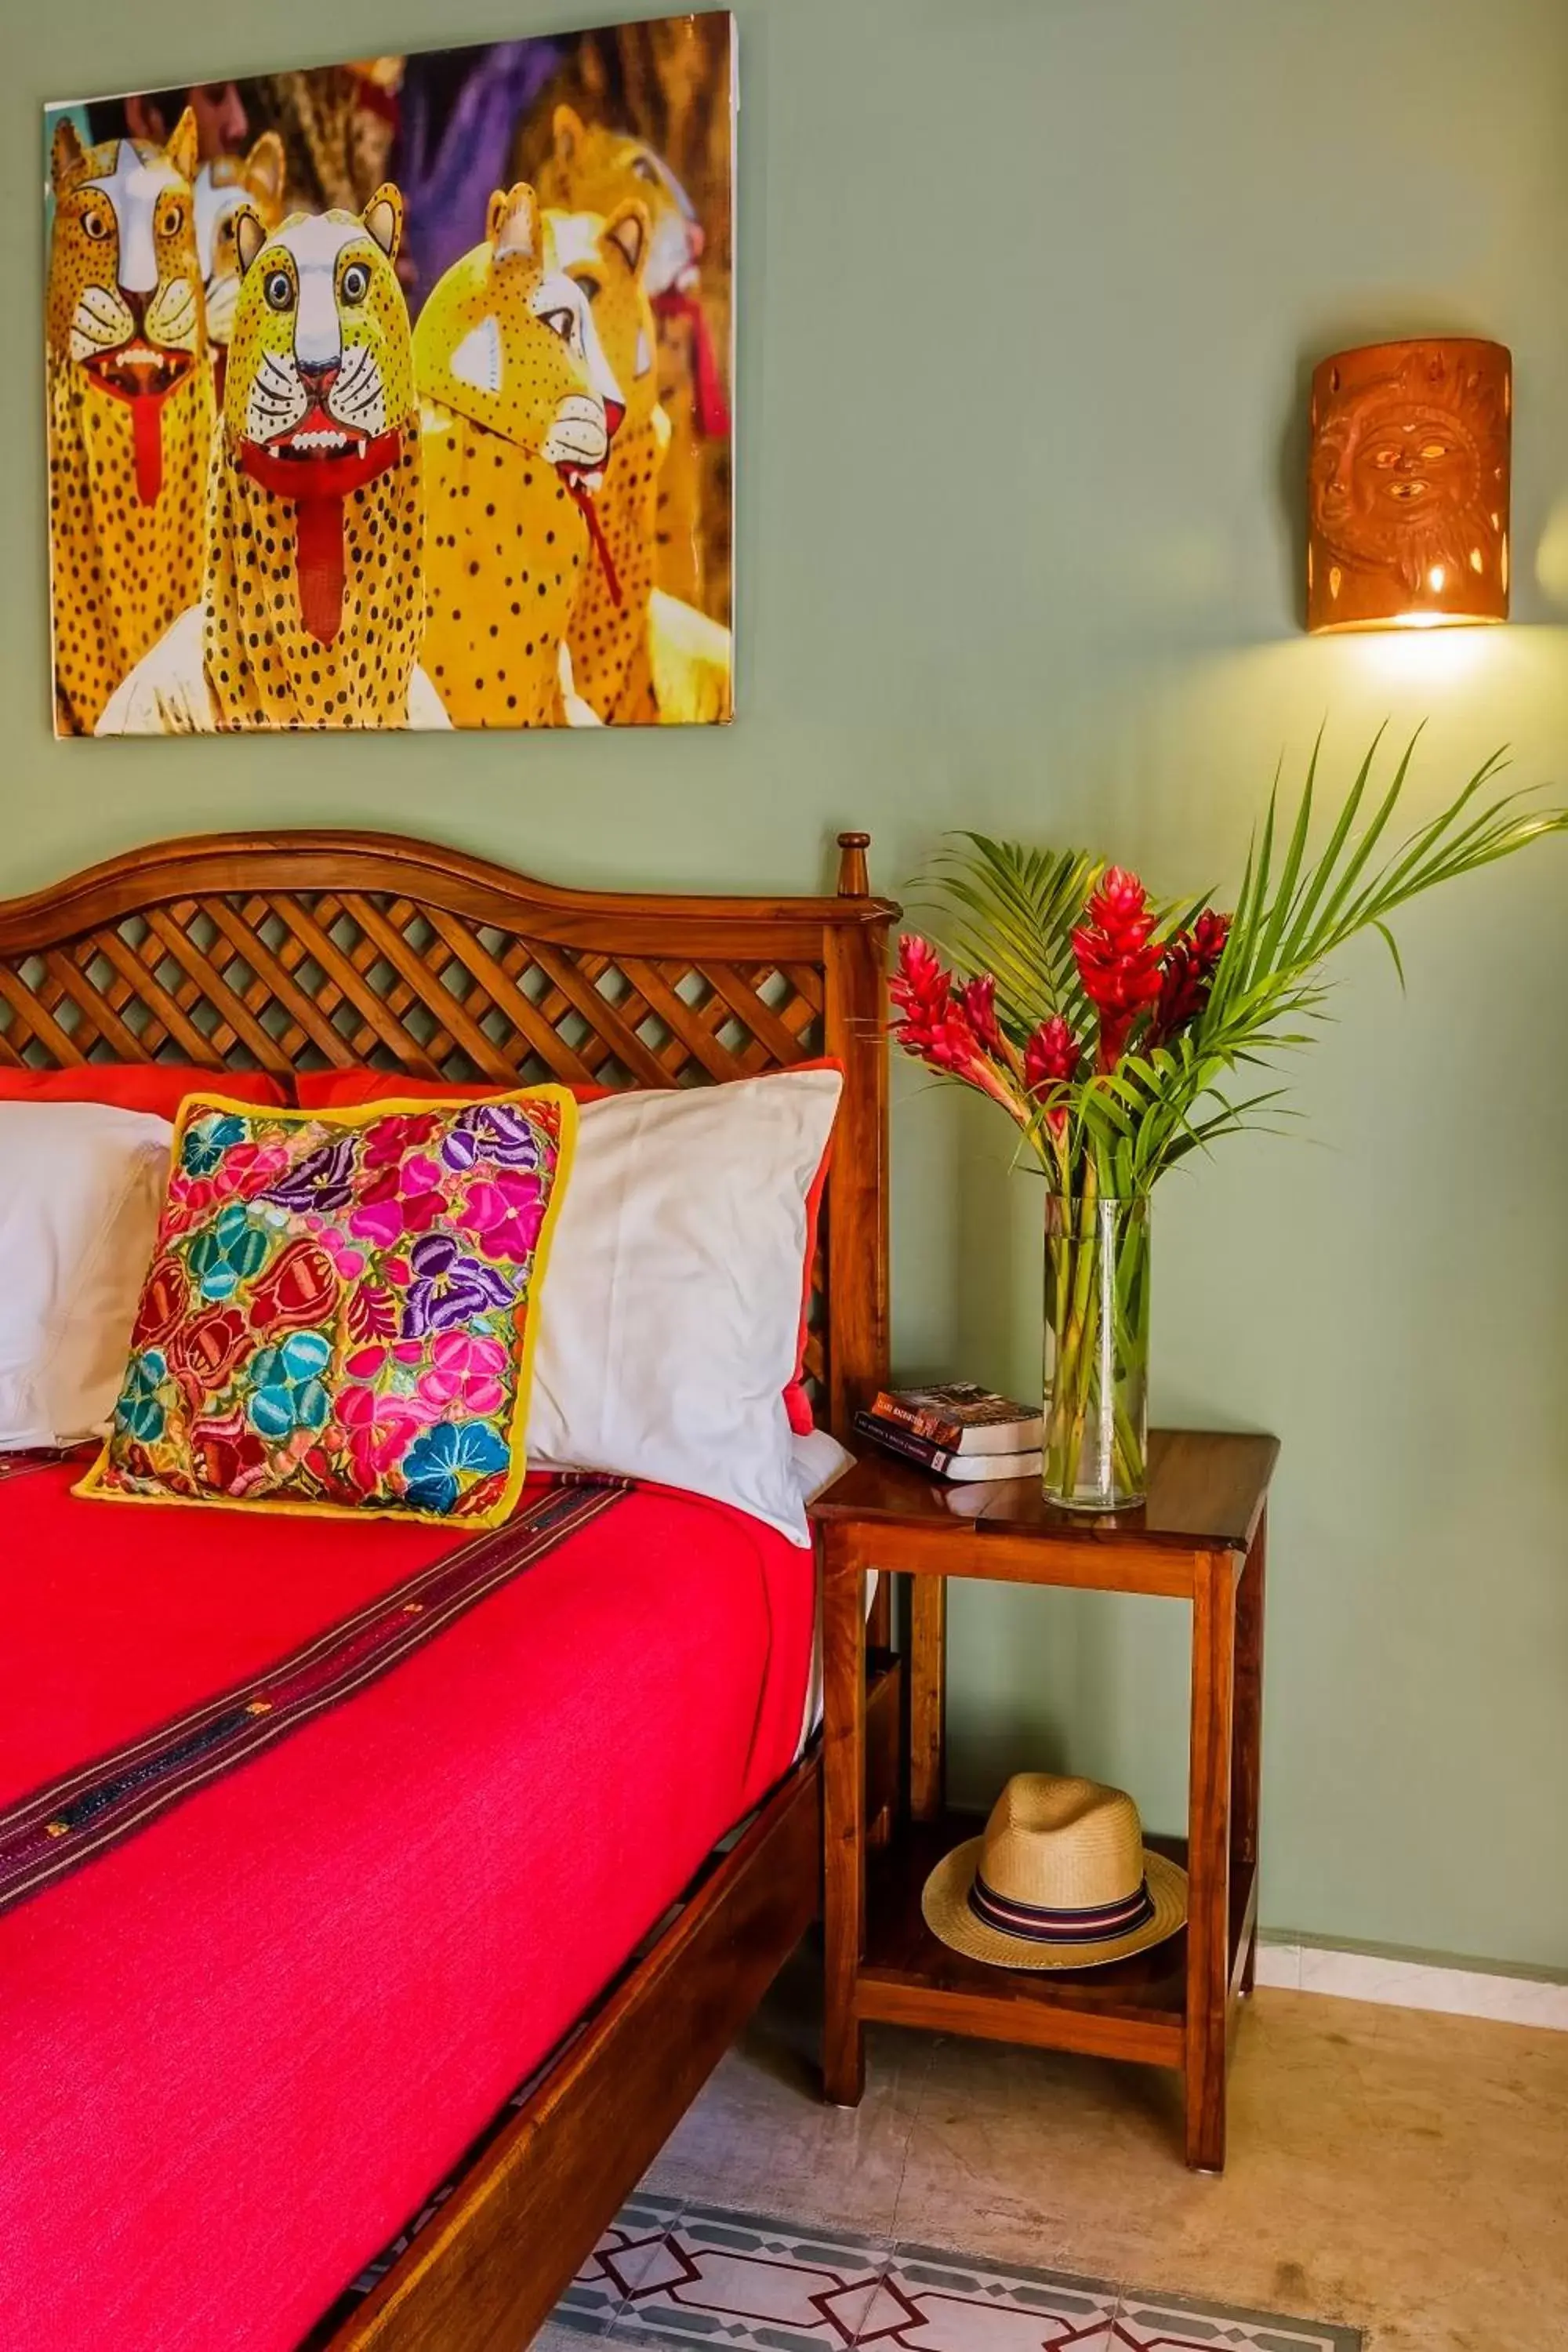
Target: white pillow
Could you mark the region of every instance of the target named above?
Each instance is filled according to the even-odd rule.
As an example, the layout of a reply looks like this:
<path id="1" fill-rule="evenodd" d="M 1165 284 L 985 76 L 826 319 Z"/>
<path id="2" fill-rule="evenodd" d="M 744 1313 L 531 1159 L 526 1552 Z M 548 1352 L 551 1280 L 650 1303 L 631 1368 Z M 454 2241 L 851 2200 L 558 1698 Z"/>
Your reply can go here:
<path id="1" fill-rule="evenodd" d="M 87 1102 L 0 1102 L 0 1451 L 69 1444 L 102 1433 L 119 1396 L 141 1287 L 151 1256 L 168 1173 L 173 1127 L 154 1115 Z"/>
<path id="2" fill-rule="evenodd" d="M 542 1286 L 527 1435 L 530 1461 L 635 1475 L 733 1504 L 805 1545 L 810 1542 L 782 1391 L 795 1371 L 806 1239 L 806 1195 L 824 1156 L 842 1084 L 837 1071 L 812 1069 L 691 1090 L 621 1095 L 581 1107 L 576 1148 Z"/>

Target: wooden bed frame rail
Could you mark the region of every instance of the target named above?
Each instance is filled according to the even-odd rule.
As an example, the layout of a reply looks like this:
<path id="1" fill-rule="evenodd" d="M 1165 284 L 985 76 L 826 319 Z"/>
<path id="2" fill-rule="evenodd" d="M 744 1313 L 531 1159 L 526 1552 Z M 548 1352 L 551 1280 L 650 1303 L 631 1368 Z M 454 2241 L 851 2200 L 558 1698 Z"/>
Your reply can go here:
<path id="1" fill-rule="evenodd" d="M 487 1083 L 557 1080 L 621 1088 L 710 1084 L 836 1056 L 845 1076 L 816 1268 L 807 1369 L 818 1418 L 841 1436 L 888 1371 L 887 940 L 898 907 L 869 893 L 866 834 L 841 834 L 836 896 L 752 898 L 593 892 L 556 887 L 438 845 L 380 834 L 301 830 L 186 837 L 114 858 L 53 887 L 0 904 L 0 1066 L 66 1067 L 96 1060 L 191 1063 L 214 1073 L 258 1066 L 279 1075 L 365 1062 L 396 1074 Z M 308 2341 L 322 2352 L 516 2352 L 542 2320 L 820 1908 L 820 1770 L 815 1752 L 796 1767 L 467 2169 L 444 2205 L 364 2300 L 324 2322 Z M 890 1801 L 898 1768 L 900 1677 L 888 1665 L 871 1698 L 868 1810 Z M 885 1601 L 870 1631 L 885 1640 Z"/>

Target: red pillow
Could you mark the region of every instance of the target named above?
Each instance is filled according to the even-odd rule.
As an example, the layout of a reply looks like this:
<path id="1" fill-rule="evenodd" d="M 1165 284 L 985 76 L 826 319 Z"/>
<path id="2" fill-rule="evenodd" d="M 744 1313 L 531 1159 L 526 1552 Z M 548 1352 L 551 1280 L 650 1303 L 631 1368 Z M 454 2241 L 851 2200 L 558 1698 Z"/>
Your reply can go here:
<path id="1" fill-rule="evenodd" d="M 184 1098 L 195 1090 L 216 1088 L 227 1097 L 263 1108 L 286 1108 L 289 1098 L 281 1082 L 261 1071 L 216 1071 L 188 1065 L 168 1063 L 117 1064 L 103 1062 L 58 1069 L 0 1068 L 0 1101 L 89 1102 L 155 1114 L 173 1121 Z"/>
<path id="2" fill-rule="evenodd" d="M 323 1109 L 362 1106 L 378 1100 L 402 1098 L 439 1102 L 488 1100 L 513 1092 L 529 1082 L 519 1078 L 494 1084 L 464 1084 L 378 1070 L 363 1066 L 295 1074 L 295 1101 L 301 1109 Z M 591 1085 L 571 1087 L 573 1097 L 579 1104 L 602 1099 L 615 1089 Z"/>
<path id="3" fill-rule="evenodd" d="M 832 1156 L 832 1131 L 805 1200 L 806 1232 L 801 1313 L 795 1374 L 783 1393 L 791 1432 L 796 1435 L 808 1435 L 816 1426 L 811 1399 L 804 1385 L 813 1272 L 816 1256 L 820 1213 Z M 841 1067 L 836 1061 L 825 1066 Z"/>
<path id="4" fill-rule="evenodd" d="M 463 1085 L 380 1071 L 364 1066 L 296 1074 L 295 1098 L 300 1108 L 345 1108 L 398 1096 L 423 1100 L 485 1099 L 512 1089 L 506 1086 Z M 831 1155 L 831 1139 L 805 1199 L 806 1234 L 797 1356 L 794 1377 L 784 1389 L 784 1398 L 791 1429 L 796 1434 L 807 1434 L 815 1425 L 812 1406 L 804 1381 L 813 1269 L 816 1255 L 819 1218 Z M 599 1100 L 616 1090 L 596 1086 L 574 1086 L 571 1090 L 578 1103 Z M 823 1057 L 791 1066 L 795 1069 L 831 1068 L 842 1071 L 842 1063 L 835 1057 Z"/>

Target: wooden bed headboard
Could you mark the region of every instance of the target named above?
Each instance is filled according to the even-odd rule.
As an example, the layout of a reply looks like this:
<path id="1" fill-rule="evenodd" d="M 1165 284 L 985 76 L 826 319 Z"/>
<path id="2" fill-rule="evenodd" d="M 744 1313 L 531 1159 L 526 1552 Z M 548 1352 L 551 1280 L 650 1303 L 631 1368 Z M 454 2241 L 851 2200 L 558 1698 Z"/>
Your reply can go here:
<path id="1" fill-rule="evenodd" d="M 820 1416 L 842 1437 L 858 1404 L 886 1378 L 888 1334 L 887 1051 L 883 1025 L 887 934 L 898 907 L 868 894 L 865 834 L 842 834 L 837 897 L 752 898 L 581 891 L 552 887 L 447 848 L 391 835 L 309 830 L 186 837 L 137 850 L 0 908 L 0 1066 L 166 1060 L 278 1073 L 354 1064 L 464 1082 L 562 1080 L 633 1088 L 710 1083 L 784 1067 L 826 1053 L 842 1059 L 846 1080 L 830 1175 L 807 1363 Z"/>

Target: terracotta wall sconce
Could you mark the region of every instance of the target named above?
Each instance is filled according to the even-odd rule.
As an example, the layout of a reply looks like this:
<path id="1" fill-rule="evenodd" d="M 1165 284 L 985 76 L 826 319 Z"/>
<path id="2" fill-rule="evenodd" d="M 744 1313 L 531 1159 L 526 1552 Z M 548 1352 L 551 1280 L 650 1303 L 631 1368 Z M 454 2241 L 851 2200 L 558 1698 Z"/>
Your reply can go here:
<path id="1" fill-rule="evenodd" d="M 1508 617 L 1511 374 L 1510 353 L 1500 344 L 1475 339 L 1443 339 L 1372 345 L 1335 354 L 1318 365 L 1312 378 L 1307 626 L 1313 632 L 1501 621 Z"/>

